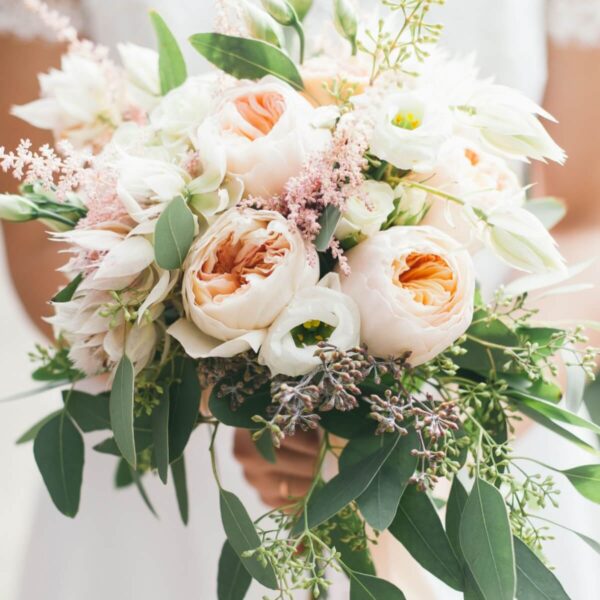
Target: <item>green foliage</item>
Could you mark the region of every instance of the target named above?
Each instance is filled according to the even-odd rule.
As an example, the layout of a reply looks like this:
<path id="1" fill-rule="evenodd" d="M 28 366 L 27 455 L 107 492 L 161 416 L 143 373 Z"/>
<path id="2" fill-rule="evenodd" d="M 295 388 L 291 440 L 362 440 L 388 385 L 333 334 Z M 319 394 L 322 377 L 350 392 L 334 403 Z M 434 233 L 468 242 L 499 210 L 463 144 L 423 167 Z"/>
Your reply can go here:
<path id="1" fill-rule="evenodd" d="M 405 600 L 404 594 L 395 586 L 389 582 L 380 578 L 374 576 L 358 573 L 351 573 L 350 576 L 351 581 L 350 600 Z"/>
<path id="2" fill-rule="evenodd" d="M 73 297 L 79 286 L 83 280 L 83 274 L 80 273 L 66 286 L 55 295 L 52 299 L 52 303 L 64 303 L 70 301 Z"/>
<path id="3" fill-rule="evenodd" d="M 106 394 L 92 395 L 76 390 L 70 391 L 63 391 L 63 400 L 69 414 L 83 432 L 87 432 L 110 429 L 111 425 L 109 409 L 109 396 Z"/>
<path id="4" fill-rule="evenodd" d="M 16 444 L 23 444 L 34 440 L 39 432 L 44 426 L 47 423 L 63 412 L 62 408 L 51 413 L 42 419 L 20 436 L 16 442 Z"/>
<path id="5" fill-rule="evenodd" d="M 341 217 L 341 212 L 335 205 L 328 205 L 321 215 L 318 222 L 320 227 L 320 229 L 318 234 L 314 241 L 315 248 L 319 252 L 324 252 L 328 247 L 334 234 L 336 228 Z"/>
<path id="6" fill-rule="evenodd" d="M 189 502 L 187 484 L 187 478 L 186 474 L 185 461 L 183 456 L 182 456 L 171 464 L 171 468 L 176 495 L 179 510 L 182 521 L 186 526 L 189 519 Z"/>
<path id="7" fill-rule="evenodd" d="M 118 365 L 116 370 L 109 400 L 110 420 L 115 441 L 122 455 L 135 470 L 136 464 L 136 447 L 134 433 L 134 370 L 133 365 L 128 357 L 124 355 Z"/>
<path id="8" fill-rule="evenodd" d="M 270 44 L 260 40 L 254 40 L 215 33 L 202 33 L 191 36 L 190 41 L 193 47 L 208 60 L 223 71 L 239 79 L 246 79 L 257 80 L 269 75 L 275 76 L 298 90 L 302 90 L 304 86 L 299 72 L 292 60 L 282 51 Z"/>
<path id="9" fill-rule="evenodd" d="M 168 388 L 166 388 L 158 404 L 154 409 L 152 413 L 152 431 L 154 458 L 159 476 L 162 482 L 166 484 L 168 476 L 168 470 L 170 461 L 169 444 L 169 428 L 170 400 Z"/>
<path id="10" fill-rule="evenodd" d="M 154 242 L 156 261 L 159 266 L 168 270 L 172 270 L 181 268 L 193 241 L 195 230 L 195 223 L 193 214 L 182 197 L 178 197 L 171 201 L 161 214 L 155 226 Z"/>
<path id="11" fill-rule="evenodd" d="M 239 557 L 233 549 L 229 541 L 225 541 L 219 558 L 217 588 L 218 600 L 243 600 L 251 584 L 252 578 L 243 565 Z"/>
<path id="12" fill-rule="evenodd" d="M 561 471 L 569 480 L 579 493 L 591 501 L 600 504 L 600 464 L 589 464 Z"/>
<path id="13" fill-rule="evenodd" d="M 35 351 L 29 354 L 30 361 L 42 364 L 32 373 L 32 378 L 36 381 L 59 382 L 63 381 L 72 383 L 85 377 L 80 371 L 75 368 L 69 356 L 69 348 L 58 340 L 57 345 L 46 347 L 39 344 L 35 345 Z"/>
<path id="14" fill-rule="evenodd" d="M 154 11 L 150 11 L 150 17 L 158 40 L 159 62 L 159 71 L 161 91 L 162 95 L 166 95 L 170 91 L 182 85 L 187 80 L 187 69 L 183 55 L 176 39 L 160 15 Z"/>

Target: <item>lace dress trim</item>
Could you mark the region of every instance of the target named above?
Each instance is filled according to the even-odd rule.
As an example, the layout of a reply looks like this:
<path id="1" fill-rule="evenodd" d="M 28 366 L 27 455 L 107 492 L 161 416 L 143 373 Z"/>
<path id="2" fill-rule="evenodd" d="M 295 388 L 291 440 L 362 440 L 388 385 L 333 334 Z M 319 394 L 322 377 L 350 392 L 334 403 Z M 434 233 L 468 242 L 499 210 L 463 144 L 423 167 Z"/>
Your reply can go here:
<path id="1" fill-rule="evenodd" d="M 575 45 L 585 47 L 600 47 L 600 0 L 549 0 L 548 15 L 549 36 L 557 43 L 561 45 Z"/>
<path id="2" fill-rule="evenodd" d="M 55 38 L 53 32 L 48 32 L 46 28 L 39 17 L 27 9 L 23 4 L 22 0 L 0 0 L 0 34 L 11 34 L 23 39 L 43 38 L 53 41 Z M 49 7 L 60 12 L 60 13 L 70 17 L 74 26 L 79 29 L 82 22 L 82 16 L 79 4 L 79 0 L 45 0 Z"/>

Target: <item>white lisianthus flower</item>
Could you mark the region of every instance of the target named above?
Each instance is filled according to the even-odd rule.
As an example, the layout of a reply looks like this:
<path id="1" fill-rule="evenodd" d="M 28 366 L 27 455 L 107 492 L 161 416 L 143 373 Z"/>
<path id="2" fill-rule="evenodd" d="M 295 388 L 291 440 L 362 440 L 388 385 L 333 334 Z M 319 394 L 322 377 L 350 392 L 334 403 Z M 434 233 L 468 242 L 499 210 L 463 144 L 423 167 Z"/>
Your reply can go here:
<path id="1" fill-rule="evenodd" d="M 314 250 L 306 244 L 298 232 L 293 230 L 281 214 L 264 210 L 240 210 L 232 209 L 222 215 L 192 247 L 184 266 L 183 298 L 187 319 L 182 319 L 169 328 L 168 332 L 182 344 L 188 355 L 196 358 L 210 356 L 232 356 L 249 349 L 258 350 L 266 334 L 267 329 L 299 290 L 316 284 L 320 271 Z"/>
<path id="2" fill-rule="evenodd" d="M 371 353 L 379 357 L 398 356 L 410 352 L 409 363 L 419 365 L 432 359 L 454 343 L 468 328 L 472 320 L 475 284 L 474 268 L 470 255 L 446 234 L 431 227 L 416 226 L 412 227 L 395 227 L 379 232 L 347 253 L 350 274 L 342 277 L 342 291 L 354 299 L 359 308 L 361 320 L 361 341 L 367 345 Z"/>
<path id="3" fill-rule="evenodd" d="M 301 289 L 277 318 L 269 329 L 259 355 L 259 362 L 269 367 L 272 375 L 283 374 L 290 376 L 299 376 L 307 373 L 320 364 L 320 359 L 315 356 L 317 345 L 324 337 L 319 335 L 318 328 L 323 326 L 329 330 L 327 340 L 338 349 L 345 350 L 358 345 L 360 341 L 360 314 L 355 302 L 348 296 L 340 291 L 339 275 L 331 273 L 319 282 L 317 286 Z M 308 336 L 316 329 L 318 333 L 312 333 L 313 343 L 305 343 L 293 334 L 296 328 L 305 328 Z"/>
<path id="4" fill-rule="evenodd" d="M 422 92 L 411 91 L 398 93 L 387 97 L 383 106 L 376 108 L 375 124 L 370 141 L 370 150 L 374 155 L 400 169 L 420 172 L 430 170 L 436 161 L 438 151 L 442 143 L 450 136 L 452 124 L 449 110 L 436 104 Z"/>
<path id="5" fill-rule="evenodd" d="M 531 213 L 523 208 L 500 207 L 486 215 L 486 224 L 482 225 L 481 236 L 484 242 L 496 255 L 510 266 L 527 272 L 542 273 L 552 271 L 565 271 L 565 262 L 557 247 L 557 243 L 539 220 Z"/>
<path id="6" fill-rule="evenodd" d="M 266 198 L 281 193 L 288 180 L 299 173 L 308 156 L 316 151 L 324 149 L 330 138 L 330 132 L 322 128 L 316 128 L 311 124 L 315 116 L 315 110 L 310 103 L 291 87 L 274 78 L 268 77 L 257 83 L 243 82 L 228 90 L 214 119 L 217 128 L 223 140 L 227 156 L 228 172 L 243 181 L 247 195 Z"/>
<path id="7" fill-rule="evenodd" d="M 0 220 L 4 220 L 12 222 L 21 222 L 30 220 L 35 216 L 38 211 L 36 206 L 33 202 L 22 196 L 13 194 L 0 194 Z"/>
<path id="8" fill-rule="evenodd" d="M 335 235 L 338 239 L 343 240 L 352 236 L 369 237 L 379 231 L 394 208 L 395 192 L 388 183 L 370 180 L 366 180 L 361 186 L 357 194 L 348 200 L 344 211 L 335 231 Z"/>
<path id="9" fill-rule="evenodd" d="M 121 108 L 115 100 L 114 87 L 107 79 L 106 74 L 98 62 L 73 53 L 62 56 L 61 70 L 53 69 L 48 73 L 39 76 L 41 98 L 24 105 L 13 107 L 12 114 L 39 128 L 51 130 L 56 138 L 68 139 L 75 147 L 90 145 L 101 145 L 103 141 L 108 141 L 112 132 L 121 121 Z"/>
<path id="10" fill-rule="evenodd" d="M 159 102 L 161 94 L 159 71 L 159 55 L 155 50 L 130 43 L 124 43 L 117 46 L 120 57 L 128 78 L 129 86 L 129 93 L 134 103 L 149 111 L 153 109 Z"/>
<path id="11" fill-rule="evenodd" d="M 538 116 L 552 121 L 556 121 L 549 113 L 517 90 L 488 82 L 480 83 L 462 105 L 455 107 L 455 115 L 460 123 L 478 130 L 483 141 L 494 150 L 508 157 L 525 161 L 529 158 L 542 161 L 549 159 L 563 164 L 566 158 L 565 152 L 556 144 L 540 122 Z"/>

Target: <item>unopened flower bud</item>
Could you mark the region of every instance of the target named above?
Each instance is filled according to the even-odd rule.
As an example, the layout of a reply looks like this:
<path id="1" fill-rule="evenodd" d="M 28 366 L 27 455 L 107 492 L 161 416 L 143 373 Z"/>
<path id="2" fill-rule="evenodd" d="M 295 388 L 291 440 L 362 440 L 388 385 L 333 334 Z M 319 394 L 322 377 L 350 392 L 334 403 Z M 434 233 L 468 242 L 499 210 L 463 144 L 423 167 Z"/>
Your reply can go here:
<path id="1" fill-rule="evenodd" d="M 22 196 L 10 194 L 0 194 L 0 220 L 4 220 L 12 222 L 23 222 L 31 220 L 35 218 L 37 212 L 35 204 Z"/>
<path id="2" fill-rule="evenodd" d="M 262 5 L 269 15 L 279 24 L 285 26 L 291 26 L 298 22 L 298 18 L 296 12 L 290 3 L 286 0 L 261 0 Z"/>
<path id="3" fill-rule="evenodd" d="M 358 21 L 355 8 L 351 0 L 333 0 L 334 14 L 334 21 L 336 28 L 340 34 L 348 40 L 355 49 L 358 26 Z"/>
<path id="4" fill-rule="evenodd" d="M 266 12 L 250 2 L 246 0 L 243 3 L 243 16 L 250 35 L 254 38 L 265 41 L 281 48 L 284 44 L 283 32 L 276 21 Z"/>
<path id="5" fill-rule="evenodd" d="M 288 0 L 289 4 L 293 7 L 299 19 L 303 20 L 312 7 L 313 3 L 313 0 Z"/>

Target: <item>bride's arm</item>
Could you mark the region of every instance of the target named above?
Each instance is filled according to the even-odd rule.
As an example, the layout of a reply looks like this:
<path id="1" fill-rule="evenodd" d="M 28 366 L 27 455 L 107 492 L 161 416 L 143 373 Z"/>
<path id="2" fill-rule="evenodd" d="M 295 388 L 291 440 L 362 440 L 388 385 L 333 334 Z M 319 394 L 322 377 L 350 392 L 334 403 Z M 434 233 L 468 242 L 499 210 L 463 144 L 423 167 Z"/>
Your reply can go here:
<path id="1" fill-rule="evenodd" d="M 0 34 L 0 79 L 3 83 L 0 87 L 0 146 L 5 146 L 7 150 L 15 147 L 21 138 L 30 138 L 35 147 L 51 141 L 49 133 L 40 131 L 9 115 L 10 107 L 14 104 L 25 103 L 38 96 L 37 74 L 59 63 L 62 48 L 56 44 L 37 40 L 23 41 L 11 36 Z M 63 280 L 56 270 L 65 260 L 58 255 L 58 245 L 48 241 L 41 225 L 37 223 L 4 225 L 4 238 L 10 272 L 16 289 L 30 318 L 46 333 L 50 334 L 50 328 L 41 318 L 50 315 L 48 299 L 52 297 Z M 0 191 L 15 191 L 18 183 L 11 175 L 5 174 L 0 171 Z"/>

